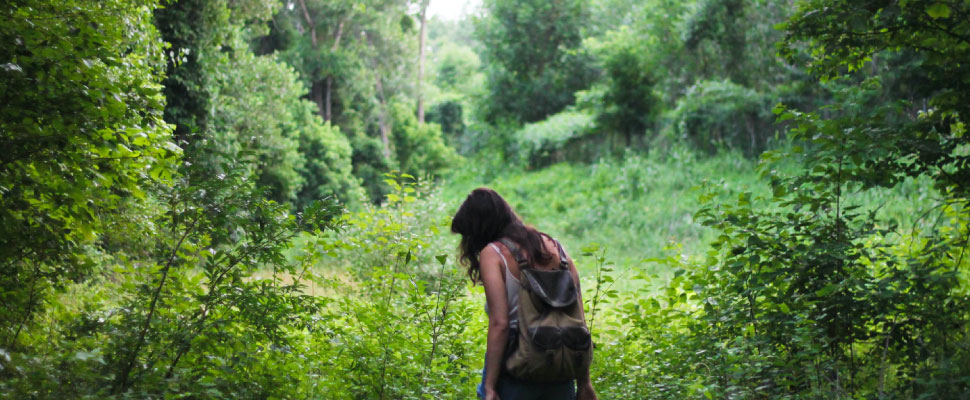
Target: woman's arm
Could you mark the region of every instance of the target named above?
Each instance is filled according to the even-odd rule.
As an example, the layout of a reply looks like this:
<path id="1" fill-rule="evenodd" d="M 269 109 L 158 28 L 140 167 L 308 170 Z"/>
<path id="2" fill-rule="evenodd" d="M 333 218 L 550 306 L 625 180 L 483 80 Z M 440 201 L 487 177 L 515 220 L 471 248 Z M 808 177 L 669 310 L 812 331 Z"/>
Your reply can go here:
<path id="1" fill-rule="evenodd" d="M 495 389 L 502 367 L 508 332 L 508 307 L 506 290 L 503 272 L 499 254 L 487 245 L 480 255 L 480 269 L 489 312 L 489 320 L 487 338 L 485 382 L 484 380 L 485 400 L 498 399 Z"/>

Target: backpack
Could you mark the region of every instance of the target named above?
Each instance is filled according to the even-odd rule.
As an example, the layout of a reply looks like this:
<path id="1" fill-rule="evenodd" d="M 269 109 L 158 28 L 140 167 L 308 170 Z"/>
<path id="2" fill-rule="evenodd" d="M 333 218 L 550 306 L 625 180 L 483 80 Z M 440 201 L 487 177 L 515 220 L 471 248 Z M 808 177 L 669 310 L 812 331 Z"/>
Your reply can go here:
<path id="1" fill-rule="evenodd" d="M 534 269 L 520 252 L 520 247 L 510 240 L 504 238 L 500 240 L 514 255 L 520 271 L 519 301 L 517 314 L 518 326 L 510 329 L 505 355 L 504 368 L 506 374 L 519 380 L 531 382 L 560 382 L 577 379 L 586 374 L 592 360 L 592 343 L 590 333 L 587 327 L 577 289 L 569 269 L 568 261 L 560 244 L 556 240 L 560 261 L 560 270 L 546 271 Z"/>

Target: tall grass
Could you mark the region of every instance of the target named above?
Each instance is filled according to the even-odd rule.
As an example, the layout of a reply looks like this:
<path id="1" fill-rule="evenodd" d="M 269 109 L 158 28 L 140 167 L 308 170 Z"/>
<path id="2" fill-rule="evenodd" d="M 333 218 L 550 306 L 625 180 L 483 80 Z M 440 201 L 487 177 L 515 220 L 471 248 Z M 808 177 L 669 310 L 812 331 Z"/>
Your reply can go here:
<path id="1" fill-rule="evenodd" d="M 470 159 L 438 185 L 445 210 L 454 211 L 472 189 L 483 186 L 492 188 L 501 193 L 527 223 L 560 239 L 568 250 L 578 253 L 581 248 L 593 244 L 606 251 L 607 257 L 617 263 L 617 273 L 622 275 L 634 270 L 668 277 L 670 272 L 664 263 L 655 261 L 675 256 L 700 256 L 715 233 L 694 220 L 693 215 L 699 207 L 701 194 L 714 192 L 716 201 L 737 197 L 741 193 L 750 192 L 752 197 L 772 195 L 759 171 L 759 162 L 744 157 L 739 152 L 723 151 L 711 156 L 703 155 L 681 145 L 669 149 L 652 151 L 645 154 L 629 151 L 623 157 L 605 158 L 590 164 L 563 162 L 536 171 L 500 163 L 487 159 Z M 892 217 L 900 223 L 900 230 L 904 231 L 925 220 L 927 213 L 935 207 L 934 192 L 927 182 L 909 181 L 896 190 L 869 191 L 849 198 L 865 210 L 876 210 L 882 216 Z M 798 171 L 798 160 L 784 160 L 775 167 Z M 579 265 L 581 270 L 592 273 L 591 266 Z M 621 283 L 620 288 L 631 288 Z"/>
<path id="2" fill-rule="evenodd" d="M 458 170 L 442 184 L 443 199 L 456 207 L 474 187 L 487 186 L 501 193 L 526 222 L 562 240 L 567 248 L 578 252 L 581 247 L 595 242 L 607 249 L 608 255 L 622 266 L 639 265 L 645 259 L 663 258 L 677 252 L 676 247 L 682 247 L 685 253 L 700 252 L 710 232 L 693 220 L 692 214 L 696 210 L 701 187 L 715 185 L 730 192 L 755 187 L 765 190 L 754 170 L 754 163 L 734 153 L 725 153 L 701 159 L 688 149 L 679 148 L 665 152 L 655 151 L 645 155 L 629 152 L 622 158 L 603 159 L 591 164 L 559 163 L 544 169 L 532 171 L 510 168 L 493 179 L 482 179 L 491 175 L 480 171 L 482 163 L 470 162 Z"/>

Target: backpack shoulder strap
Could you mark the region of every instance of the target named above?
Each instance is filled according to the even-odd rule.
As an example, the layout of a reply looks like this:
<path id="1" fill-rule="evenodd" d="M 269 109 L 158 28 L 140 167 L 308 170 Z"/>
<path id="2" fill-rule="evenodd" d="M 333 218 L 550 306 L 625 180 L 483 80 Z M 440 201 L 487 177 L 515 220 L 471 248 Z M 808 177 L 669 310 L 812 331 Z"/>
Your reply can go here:
<path id="1" fill-rule="evenodd" d="M 569 270 L 569 264 L 568 259 L 562 246 L 559 241 L 550 237 L 555 243 L 557 247 L 559 255 L 560 261 L 560 267 L 565 270 Z"/>
<path id="2" fill-rule="evenodd" d="M 520 270 L 528 267 L 528 260 L 525 256 L 521 254 L 520 247 L 516 243 L 511 240 L 507 238 L 501 238 L 500 241 L 502 244 L 506 246 L 513 255 L 517 263 L 520 268 Z"/>

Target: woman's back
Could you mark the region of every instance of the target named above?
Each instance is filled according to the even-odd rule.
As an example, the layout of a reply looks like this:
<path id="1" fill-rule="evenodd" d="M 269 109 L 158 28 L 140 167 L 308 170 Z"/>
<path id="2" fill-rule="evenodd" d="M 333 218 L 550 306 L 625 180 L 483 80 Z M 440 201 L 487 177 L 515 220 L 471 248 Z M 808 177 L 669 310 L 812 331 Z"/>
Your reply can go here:
<path id="1" fill-rule="evenodd" d="M 488 244 L 488 248 L 498 253 L 502 261 L 503 274 L 505 282 L 507 301 L 508 316 L 509 324 L 513 326 L 517 325 L 517 314 L 521 272 L 520 267 L 516 261 L 520 257 L 525 257 L 524 250 L 520 249 L 520 253 L 518 258 L 512 252 L 510 248 L 500 241 L 496 241 Z M 558 256 L 558 246 L 557 241 L 546 235 L 542 235 L 543 243 L 546 252 L 557 256 L 550 258 L 550 261 L 542 265 L 536 266 L 529 267 L 546 271 L 557 270 L 561 267 L 561 261 L 571 262 L 571 260 L 560 260 Z M 486 302 L 485 308 L 486 314 L 490 313 Z M 574 282 L 578 282 L 578 276 L 573 275 Z"/>
<path id="2" fill-rule="evenodd" d="M 574 264 L 555 240 L 524 224 L 503 198 L 491 189 L 481 188 L 473 190 L 461 205 L 452 220 L 451 231 L 461 235 L 460 258 L 473 282 L 482 284 L 485 290 L 486 310 L 490 308 L 485 363 L 478 395 L 486 400 L 501 398 L 505 400 L 597 399 L 587 372 L 592 349 L 588 344 L 586 350 L 580 349 L 574 335 L 565 335 L 562 342 L 572 349 L 589 353 L 577 364 L 578 357 L 570 357 L 559 366 L 533 363 L 535 357 L 520 357 L 535 352 L 523 350 L 538 345 L 511 329 L 514 319 L 521 319 L 523 327 L 519 332 L 543 331 L 543 339 L 559 327 L 566 333 L 583 329 L 587 344 L 590 337 L 585 326 L 578 275 Z M 555 312 L 536 313 L 540 304 L 535 301 L 541 301 L 555 308 Z M 526 374 L 522 368 L 538 372 L 543 375 Z M 572 382 L 552 378 L 575 379 L 575 387 Z M 559 346 L 552 350 L 564 352 L 565 348 Z M 519 281 L 528 283 L 529 288 L 524 287 Z M 512 351 L 506 360 L 506 350 Z M 566 325 L 554 321 L 567 321 Z M 544 341 L 542 345 L 553 345 Z"/>

